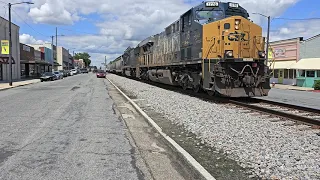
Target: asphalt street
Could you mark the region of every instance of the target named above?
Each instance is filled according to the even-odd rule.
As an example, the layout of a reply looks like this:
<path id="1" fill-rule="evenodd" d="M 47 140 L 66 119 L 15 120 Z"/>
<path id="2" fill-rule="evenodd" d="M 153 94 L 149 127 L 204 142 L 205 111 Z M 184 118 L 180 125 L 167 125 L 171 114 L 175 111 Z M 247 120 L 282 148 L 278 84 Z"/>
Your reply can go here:
<path id="1" fill-rule="evenodd" d="M 0 179 L 26 179 L 30 180 L 45 179 L 121 179 L 141 179 L 141 175 L 136 165 L 136 161 L 133 150 L 127 135 L 127 129 L 123 122 L 119 120 L 114 110 L 114 103 L 108 94 L 105 83 L 106 79 L 97 79 L 93 74 L 81 74 L 61 80 L 50 82 L 44 82 L 3 91 L 0 92 Z"/>
<path id="2" fill-rule="evenodd" d="M 287 90 L 272 88 L 270 91 L 268 96 L 267 97 L 263 97 L 263 99 L 266 99 L 281 102 L 291 104 L 319 109 L 320 111 L 320 93 L 314 92 L 299 91 L 293 90 Z"/>

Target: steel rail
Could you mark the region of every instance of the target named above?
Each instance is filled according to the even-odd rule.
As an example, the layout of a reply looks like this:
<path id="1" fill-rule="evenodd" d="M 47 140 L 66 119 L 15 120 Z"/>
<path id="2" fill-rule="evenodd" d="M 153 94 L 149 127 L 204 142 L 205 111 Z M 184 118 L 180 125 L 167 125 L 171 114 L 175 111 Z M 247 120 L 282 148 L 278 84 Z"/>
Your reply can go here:
<path id="1" fill-rule="evenodd" d="M 318 120 L 306 117 L 288 113 L 276 110 L 258 106 L 252 104 L 246 103 L 239 101 L 233 100 L 229 100 L 230 103 L 240 106 L 247 107 L 247 108 L 256 110 L 261 112 L 279 116 L 284 118 L 288 118 L 292 120 L 301 122 L 306 123 L 310 125 L 313 125 L 320 126 L 320 120 Z M 286 104 L 282 106 L 282 103 L 274 103 L 276 104 L 283 107 L 289 107 L 293 109 L 300 110 L 304 109 L 305 107 L 296 106 L 292 105 Z M 311 110 L 311 112 L 313 112 L 315 111 Z M 316 112 L 319 113 L 319 110 Z M 307 108 L 305 109 L 309 109 L 309 108 Z M 269 103 L 268 101 L 267 103 Z M 310 108 L 311 109 L 313 108 Z"/>

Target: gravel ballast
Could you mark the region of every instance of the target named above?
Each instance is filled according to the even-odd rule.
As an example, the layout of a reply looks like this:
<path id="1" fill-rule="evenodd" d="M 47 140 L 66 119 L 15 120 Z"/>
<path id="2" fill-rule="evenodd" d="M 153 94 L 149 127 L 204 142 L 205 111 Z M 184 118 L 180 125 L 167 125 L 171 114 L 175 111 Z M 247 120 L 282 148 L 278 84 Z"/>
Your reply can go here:
<path id="1" fill-rule="evenodd" d="M 230 158 L 238 162 L 242 167 L 254 169 L 252 173 L 264 178 L 291 179 L 320 179 L 320 138 L 317 134 L 320 130 L 300 130 L 306 128 L 301 125 L 286 126 L 289 122 L 282 121 L 276 122 L 271 122 L 267 117 L 255 116 L 245 113 L 243 110 L 231 108 L 225 105 L 217 104 L 171 91 L 166 90 L 140 82 L 111 74 L 106 76 L 124 90 L 139 99 L 144 99 L 144 103 L 157 112 L 160 113 L 169 120 L 178 125 L 182 125 L 189 131 L 195 134 L 213 147 L 224 152 Z"/>

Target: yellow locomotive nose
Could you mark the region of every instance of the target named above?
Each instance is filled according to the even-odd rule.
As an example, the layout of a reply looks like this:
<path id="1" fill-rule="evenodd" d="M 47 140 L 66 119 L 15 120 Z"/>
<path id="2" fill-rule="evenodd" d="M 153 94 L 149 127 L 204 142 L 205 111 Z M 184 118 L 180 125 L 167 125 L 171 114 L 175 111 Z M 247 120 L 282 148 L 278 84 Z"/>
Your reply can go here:
<path id="1" fill-rule="evenodd" d="M 249 58 L 256 59 L 263 58 L 261 53 L 264 49 L 264 45 L 262 35 L 262 28 L 242 17 L 238 16 L 234 16 L 222 20 L 203 25 L 203 47 L 202 58 L 205 59 L 238 59 Z"/>

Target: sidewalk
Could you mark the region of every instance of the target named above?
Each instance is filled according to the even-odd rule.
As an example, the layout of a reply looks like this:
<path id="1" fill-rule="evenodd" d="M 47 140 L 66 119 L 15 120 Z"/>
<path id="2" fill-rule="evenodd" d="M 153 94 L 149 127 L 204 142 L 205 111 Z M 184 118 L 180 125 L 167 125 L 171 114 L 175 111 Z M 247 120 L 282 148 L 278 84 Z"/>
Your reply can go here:
<path id="1" fill-rule="evenodd" d="M 270 88 L 282 89 L 286 90 L 290 90 L 305 91 L 318 91 L 313 89 L 315 88 L 302 87 L 289 85 L 279 84 L 275 84 L 274 88 L 271 83 L 270 85 L 272 87 Z"/>
<path id="2" fill-rule="evenodd" d="M 0 91 L 3 90 L 4 90 L 20 86 L 23 86 L 36 83 L 40 82 L 40 79 L 21 79 L 23 80 L 14 81 L 12 84 L 12 86 L 9 86 L 9 83 L 4 81 L 0 81 Z"/>

